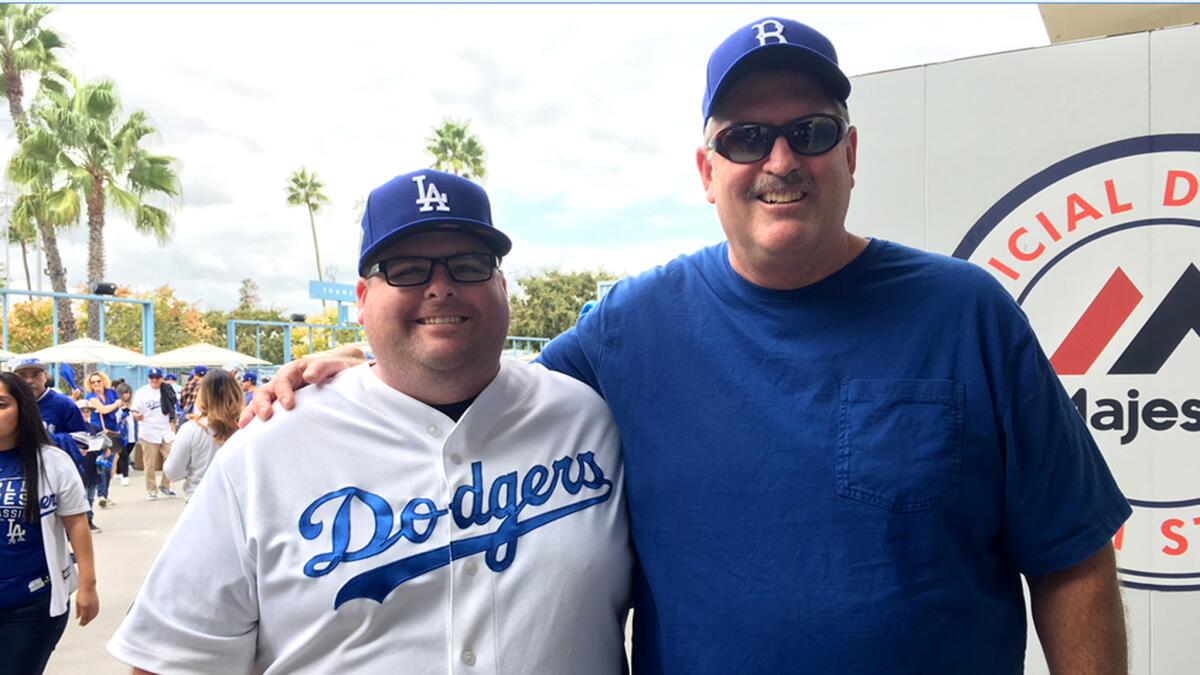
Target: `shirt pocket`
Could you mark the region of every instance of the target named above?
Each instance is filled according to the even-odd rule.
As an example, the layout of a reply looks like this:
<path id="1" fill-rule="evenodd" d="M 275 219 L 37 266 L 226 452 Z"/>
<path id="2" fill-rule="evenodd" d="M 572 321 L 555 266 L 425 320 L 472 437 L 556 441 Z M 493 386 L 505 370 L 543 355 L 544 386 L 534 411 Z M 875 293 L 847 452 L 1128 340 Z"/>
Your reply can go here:
<path id="1" fill-rule="evenodd" d="M 954 500 L 959 494 L 963 429 L 964 385 L 947 380 L 891 379 L 887 380 L 845 380 L 841 383 L 836 474 L 838 495 L 896 512 L 912 512 L 936 509 Z"/>

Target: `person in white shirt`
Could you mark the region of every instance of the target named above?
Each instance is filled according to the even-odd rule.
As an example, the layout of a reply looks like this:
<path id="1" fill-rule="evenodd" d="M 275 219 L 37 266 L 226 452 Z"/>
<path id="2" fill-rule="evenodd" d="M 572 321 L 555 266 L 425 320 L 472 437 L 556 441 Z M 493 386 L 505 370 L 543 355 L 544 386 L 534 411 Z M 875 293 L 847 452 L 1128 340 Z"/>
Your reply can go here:
<path id="1" fill-rule="evenodd" d="M 225 370 L 215 370 L 202 380 L 196 402 L 198 418 L 180 428 L 170 453 L 163 466 L 163 473 L 171 480 L 176 482 L 186 479 L 185 494 L 187 500 L 191 499 L 218 450 L 238 428 L 238 421 L 243 405 L 243 394 L 236 381 Z"/>
<path id="2" fill-rule="evenodd" d="M 625 669 L 624 630 L 632 572 L 619 435 L 602 399 L 586 385 L 538 366 L 500 358 L 509 322 L 506 282 L 497 265 L 512 243 L 492 225 L 488 198 L 479 185 L 451 174 L 427 170 L 399 176 L 371 193 L 365 210 L 357 289 L 359 316 L 378 361 L 351 369 L 329 386 L 300 391 L 294 409 L 237 432 L 218 453 L 107 649 L 138 672 L 387 673 L 619 673 Z"/>
<path id="3" fill-rule="evenodd" d="M 153 367 L 148 370 L 148 384 L 141 387 L 134 393 L 131 405 L 132 414 L 139 423 L 139 436 L 138 445 L 143 465 L 148 499 L 156 500 L 159 494 L 173 498 L 177 494 L 172 490 L 169 478 L 164 474 L 156 487 L 156 466 L 160 456 L 164 462 L 170 452 L 174 434 L 168 413 L 162 409 L 160 388 L 163 382 L 163 372 L 161 368 Z"/>

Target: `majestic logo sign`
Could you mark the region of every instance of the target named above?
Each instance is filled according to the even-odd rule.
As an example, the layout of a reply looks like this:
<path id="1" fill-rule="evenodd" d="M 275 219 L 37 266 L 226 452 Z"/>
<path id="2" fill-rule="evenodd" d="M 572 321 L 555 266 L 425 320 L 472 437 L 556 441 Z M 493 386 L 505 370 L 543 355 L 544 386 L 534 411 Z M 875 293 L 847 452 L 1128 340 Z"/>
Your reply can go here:
<path id="1" fill-rule="evenodd" d="M 756 32 L 756 37 L 761 47 L 770 44 L 769 39 L 774 38 L 774 44 L 788 43 L 783 34 L 783 27 L 781 23 L 773 19 L 769 19 L 752 26 Z"/>
<path id="2" fill-rule="evenodd" d="M 953 254 L 987 268 L 1013 295 L 1027 313 L 1054 368 L 1092 432 L 1135 512 L 1114 539 L 1122 582 L 1126 587 L 1175 591 L 1200 591 L 1200 455 L 1196 451 L 1200 438 L 1200 213 L 1200 134 L 1168 134 L 1127 139 L 1090 149 L 1061 161 L 1032 176 L 999 200 L 968 232 Z"/>
<path id="3" fill-rule="evenodd" d="M 434 210 L 436 205 L 436 211 L 446 212 L 450 211 L 448 204 L 448 196 L 438 190 L 436 184 L 431 181 L 427 188 L 425 184 L 426 175 L 418 175 L 411 178 L 417 185 L 418 197 L 414 202 L 420 206 L 419 212 L 429 212 Z"/>
<path id="4" fill-rule="evenodd" d="M 553 461 L 550 467 L 535 464 L 521 479 L 515 471 L 498 476 L 485 491 L 482 462 L 473 462 L 471 483 L 458 486 L 449 505 L 439 507 L 434 500 L 422 497 L 409 500 L 396 517 L 387 499 L 356 487 L 348 487 L 323 495 L 308 506 L 299 519 L 299 530 L 304 539 L 313 540 L 325 533 L 324 519 L 315 519 L 319 513 L 333 512 L 326 538 L 331 550 L 312 557 L 302 571 L 311 578 L 331 573 L 338 565 L 376 557 L 404 539 L 416 545 L 429 539 L 447 514 L 459 531 L 488 527 L 494 521 L 500 521 L 494 531 L 454 540 L 450 544 L 398 559 L 359 574 L 345 583 L 336 595 L 334 609 L 355 598 L 367 598 L 381 603 L 397 587 L 414 578 L 450 564 L 454 560 L 485 552 L 484 561 L 493 572 L 502 572 L 512 564 L 521 536 L 559 519 L 609 500 L 613 488 L 612 481 L 606 478 L 592 452 L 581 452 L 574 458 L 566 457 Z M 373 516 L 374 529 L 365 545 L 352 550 L 351 511 L 356 508 L 368 508 Z M 587 488 L 584 498 L 519 519 L 527 509 L 535 511 L 552 499 L 559 487 L 572 497 Z"/>

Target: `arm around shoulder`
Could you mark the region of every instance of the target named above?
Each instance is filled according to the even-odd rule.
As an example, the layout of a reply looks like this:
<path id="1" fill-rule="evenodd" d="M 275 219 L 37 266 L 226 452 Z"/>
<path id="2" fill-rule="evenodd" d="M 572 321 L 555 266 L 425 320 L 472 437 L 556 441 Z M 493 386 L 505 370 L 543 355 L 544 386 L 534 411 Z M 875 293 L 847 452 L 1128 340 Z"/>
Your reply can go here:
<path id="1" fill-rule="evenodd" d="M 1100 550 L 1084 560 L 1064 570 L 1043 575 L 1027 577 L 1030 593 L 1033 618 L 1051 674 L 1122 675 L 1128 673 L 1128 651 L 1123 608 L 1116 576 L 1115 555 L 1111 544 L 1106 543 Z"/>

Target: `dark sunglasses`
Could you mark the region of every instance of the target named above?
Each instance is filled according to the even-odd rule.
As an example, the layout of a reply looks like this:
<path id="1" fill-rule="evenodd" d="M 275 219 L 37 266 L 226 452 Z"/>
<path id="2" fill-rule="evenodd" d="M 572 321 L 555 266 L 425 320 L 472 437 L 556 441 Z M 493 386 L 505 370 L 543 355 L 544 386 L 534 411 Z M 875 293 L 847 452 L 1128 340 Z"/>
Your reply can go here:
<path id="1" fill-rule="evenodd" d="M 497 264 L 496 256 L 489 254 L 467 253 L 443 257 L 424 257 L 408 256 L 392 258 L 380 261 L 368 268 L 366 277 L 381 273 L 389 285 L 397 287 L 407 287 L 424 285 L 432 279 L 434 264 L 440 264 L 445 267 L 452 280 L 461 283 L 480 283 L 491 279 Z"/>
<path id="2" fill-rule="evenodd" d="M 778 137 L 782 135 L 794 153 L 805 156 L 814 156 L 826 153 L 838 145 L 848 130 L 848 122 L 832 114 L 819 113 L 802 117 L 780 126 L 757 123 L 737 124 L 721 130 L 709 142 L 708 147 L 732 162 L 743 164 L 758 162 L 769 155 Z"/>

